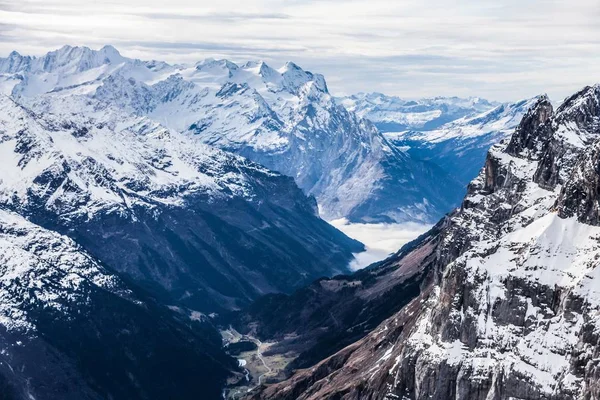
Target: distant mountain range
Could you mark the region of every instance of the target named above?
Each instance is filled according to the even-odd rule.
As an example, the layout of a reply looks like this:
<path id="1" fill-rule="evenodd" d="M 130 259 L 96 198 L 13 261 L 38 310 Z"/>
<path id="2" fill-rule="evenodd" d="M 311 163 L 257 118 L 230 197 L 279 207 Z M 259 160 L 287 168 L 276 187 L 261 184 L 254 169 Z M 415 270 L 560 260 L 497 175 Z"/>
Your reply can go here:
<path id="1" fill-rule="evenodd" d="M 410 100 L 394 96 L 390 96 L 380 93 L 359 93 L 351 96 L 335 98 L 337 102 L 356 114 L 373 122 L 378 129 L 383 132 L 398 132 L 410 130 L 423 131 L 429 131 L 438 129 L 444 125 L 465 117 L 471 117 L 486 112 L 501 104 L 480 98 L 439 97 Z"/>
<path id="2" fill-rule="evenodd" d="M 33 109 L 37 108 L 35 97 L 64 98 L 76 94 L 134 115 L 146 117 L 172 130 L 193 137 L 198 141 L 248 158 L 271 169 L 292 177 L 305 193 L 316 197 L 322 216 L 327 219 L 342 218 L 364 222 L 434 221 L 457 204 L 461 194 L 461 186 L 452 175 L 433 163 L 413 157 L 390 143 L 370 122 L 336 103 L 330 94 L 323 76 L 306 71 L 291 62 L 276 70 L 261 62 L 249 62 L 240 66 L 226 60 L 206 60 L 191 66 L 172 65 L 156 61 L 147 62 L 123 57 L 112 47 L 108 46 L 98 51 L 68 46 L 38 58 L 23 56 L 13 52 L 7 59 L 0 60 L 1 81 L 4 92 Z"/>
<path id="3" fill-rule="evenodd" d="M 363 118 L 371 120 L 390 142 L 415 159 L 429 162 L 439 167 L 459 184 L 450 198 L 457 204 L 464 194 L 467 185 L 478 173 L 488 149 L 502 139 L 510 136 L 527 110 L 534 104 L 537 98 L 528 99 L 513 103 L 498 103 L 479 98 L 439 97 L 414 100 L 407 100 L 378 93 L 360 94 L 336 99 L 336 101 Z"/>

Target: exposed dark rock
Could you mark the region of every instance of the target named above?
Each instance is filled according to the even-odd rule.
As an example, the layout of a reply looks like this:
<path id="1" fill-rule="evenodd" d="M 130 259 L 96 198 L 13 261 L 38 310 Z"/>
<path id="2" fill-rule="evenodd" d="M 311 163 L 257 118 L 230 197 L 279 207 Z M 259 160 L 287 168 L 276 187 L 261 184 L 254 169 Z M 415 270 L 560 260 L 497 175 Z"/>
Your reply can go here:
<path id="1" fill-rule="evenodd" d="M 597 140 L 600 136 L 600 86 L 596 85 L 592 87 L 587 87 L 565 100 L 557 110 L 552 123 L 552 135 L 543 145 L 541 158 L 533 180 L 543 187 L 551 189 L 566 181 L 570 172 L 574 165 L 582 147 L 588 146 Z"/>
<path id="2" fill-rule="evenodd" d="M 553 114 L 553 107 L 548 97 L 544 95 L 539 97 L 536 103 L 526 114 L 512 136 L 506 148 L 506 153 L 513 155 L 522 155 L 530 158 L 534 158 L 538 157 L 544 142 L 547 141 L 552 132 L 546 124 Z"/>
<path id="3" fill-rule="evenodd" d="M 595 143 L 589 150 L 584 152 L 579 158 L 568 180 L 561 189 L 560 195 L 557 200 L 556 207 L 560 216 L 566 218 L 576 216 L 579 221 L 587 224 L 596 225 L 600 225 L 600 143 Z"/>

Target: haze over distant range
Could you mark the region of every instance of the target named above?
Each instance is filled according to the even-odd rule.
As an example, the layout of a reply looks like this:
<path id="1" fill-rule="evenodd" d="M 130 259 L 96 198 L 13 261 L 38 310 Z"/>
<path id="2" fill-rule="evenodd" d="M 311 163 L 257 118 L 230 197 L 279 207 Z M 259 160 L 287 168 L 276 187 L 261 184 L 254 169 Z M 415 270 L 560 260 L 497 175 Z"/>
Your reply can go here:
<path id="1" fill-rule="evenodd" d="M 234 60 L 263 59 L 275 66 L 291 59 L 309 69 L 326 75 L 332 92 L 339 95 L 363 91 L 375 91 L 412 98 L 443 95 L 479 96 L 502 101 L 526 98 L 546 91 L 555 101 L 598 78 L 597 67 L 600 57 L 600 26 L 597 22 L 600 11 L 598 0 L 577 0 L 568 2 L 552 0 L 485 2 L 462 0 L 450 4 L 442 0 L 422 1 L 367 0 L 289 1 L 256 0 L 248 2 L 224 0 L 218 2 L 181 0 L 172 0 L 167 4 L 157 0 L 129 0 L 125 2 L 80 0 L 2 0 L 0 4 L 0 55 L 5 56 L 13 49 L 26 54 L 40 54 L 67 43 L 98 48 L 107 43 L 115 45 L 128 57 L 156 58 L 173 62 L 190 62 L 209 57 L 226 58 Z"/>

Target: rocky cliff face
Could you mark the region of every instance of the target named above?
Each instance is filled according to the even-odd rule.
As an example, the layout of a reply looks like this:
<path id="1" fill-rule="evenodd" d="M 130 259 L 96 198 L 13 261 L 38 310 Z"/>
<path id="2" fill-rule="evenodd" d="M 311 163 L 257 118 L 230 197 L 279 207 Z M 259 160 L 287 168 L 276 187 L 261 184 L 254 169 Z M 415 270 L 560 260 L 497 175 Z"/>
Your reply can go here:
<path id="1" fill-rule="evenodd" d="M 262 388 L 253 398 L 286 399 L 510 399 L 571 399 L 598 397 L 598 315 L 600 304 L 598 259 L 600 252 L 597 212 L 597 142 L 599 138 L 597 101 L 598 86 L 585 89 L 569 99 L 553 113 L 542 98 L 527 115 L 511 139 L 492 148 L 481 174 L 471 184 L 460 210 L 448 218 L 435 251 L 433 279 L 424 281 L 419 295 L 363 338 L 310 368 L 298 371 L 288 381 Z M 420 250 L 418 246 L 411 251 L 397 256 L 398 263 Z"/>
<path id="2" fill-rule="evenodd" d="M 600 222 L 600 148 L 598 142 L 578 158 L 568 180 L 561 189 L 556 205 L 558 213 L 562 218 L 570 218 L 575 217 L 579 221 L 583 223 L 598 226 Z"/>
<path id="3" fill-rule="evenodd" d="M 543 147 L 552 134 L 550 124 L 547 123 L 553 112 L 553 108 L 549 99 L 545 96 L 540 96 L 524 116 L 511 137 L 506 149 L 508 154 L 531 158 L 539 158 Z"/>

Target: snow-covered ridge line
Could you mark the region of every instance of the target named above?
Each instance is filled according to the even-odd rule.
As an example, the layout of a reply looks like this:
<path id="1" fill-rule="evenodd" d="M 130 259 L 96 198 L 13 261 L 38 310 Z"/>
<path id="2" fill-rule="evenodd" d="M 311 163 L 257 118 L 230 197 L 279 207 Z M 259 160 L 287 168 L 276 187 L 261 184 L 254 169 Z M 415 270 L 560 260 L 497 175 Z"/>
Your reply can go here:
<path id="1" fill-rule="evenodd" d="M 230 79 L 236 74 L 241 75 L 234 80 L 242 82 L 251 75 L 259 76 L 273 88 L 279 86 L 281 90 L 285 89 L 295 91 L 308 81 L 314 81 L 319 90 L 328 91 L 323 76 L 306 71 L 290 61 L 278 69 L 274 69 L 262 61 L 249 61 L 240 65 L 228 60 L 217 60 L 210 58 L 189 64 L 171 64 L 161 61 L 145 61 L 124 57 L 113 46 L 107 45 L 96 51 L 84 46 L 66 46 L 42 56 L 24 56 L 15 51 L 5 58 L 0 58 L 0 74 L 11 75 L 17 74 L 16 79 L 28 79 L 27 75 L 38 75 L 41 79 L 36 82 L 27 82 L 30 91 L 25 91 L 27 95 L 46 93 L 58 89 L 67 89 L 100 80 L 120 70 L 125 70 L 124 75 L 150 85 L 174 75 L 179 74 L 200 85 L 212 86 L 217 85 L 222 86 L 225 82 L 218 82 L 223 73 Z"/>
<path id="2" fill-rule="evenodd" d="M 499 103 L 475 97 L 464 98 L 454 97 L 439 97 L 415 99 L 405 99 L 395 96 L 389 96 L 379 93 L 359 93 L 351 96 L 336 98 L 337 102 L 358 115 L 375 123 L 382 132 L 413 130 L 427 131 L 437 129 L 443 125 L 462 118 L 475 116 L 500 105 Z"/>
<path id="3" fill-rule="evenodd" d="M 191 147 L 185 138 L 144 117 L 132 117 L 117 110 L 93 108 L 82 98 L 66 97 L 35 105 L 43 116 L 24 108 L 5 96 L 0 96 L 3 112 L 0 116 L 0 125 L 5 132 L 0 143 L 0 151 L 4 156 L 0 192 L 2 203 L 13 204 L 18 200 L 24 207 L 32 193 L 44 197 L 45 186 L 38 183 L 41 173 L 65 174 L 88 200 L 88 209 L 82 209 L 79 204 L 67 200 L 69 191 L 59 188 L 45 201 L 48 207 L 60 206 L 72 216 L 83 213 L 91 217 L 97 209 L 119 205 L 124 211 L 139 202 L 151 205 L 153 201 L 168 204 L 181 204 L 183 191 L 191 193 L 201 191 L 214 196 L 239 196 L 252 198 L 252 191 L 246 180 L 244 169 L 269 176 L 274 173 L 240 158 L 201 144 Z M 67 111 L 76 109 L 80 112 L 66 117 Z"/>
<path id="4" fill-rule="evenodd" d="M 123 57 L 110 45 L 97 51 L 82 47 L 67 46 L 41 57 L 25 57 L 15 53 L 0 61 L 0 90 L 36 110 L 46 110 L 47 104 L 74 96 L 84 96 L 98 102 L 107 110 L 115 108 L 123 112 L 145 117 L 181 134 L 192 135 L 197 141 L 241 155 L 280 173 L 292 177 L 305 193 L 316 197 L 325 218 L 329 219 L 345 217 L 351 220 L 364 222 L 433 221 L 456 204 L 448 196 L 456 182 L 448 178 L 442 170 L 407 155 L 390 144 L 371 123 L 337 104 L 329 92 L 323 76 L 304 70 L 290 61 L 277 70 L 260 61 L 252 61 L 239 65 L 227 60 L 208 59 L 192 65 L 171 65 L 163 62 L 134 60 Z M 431 190 L 430 179 L 445 183 L 443 190 Z"/>

